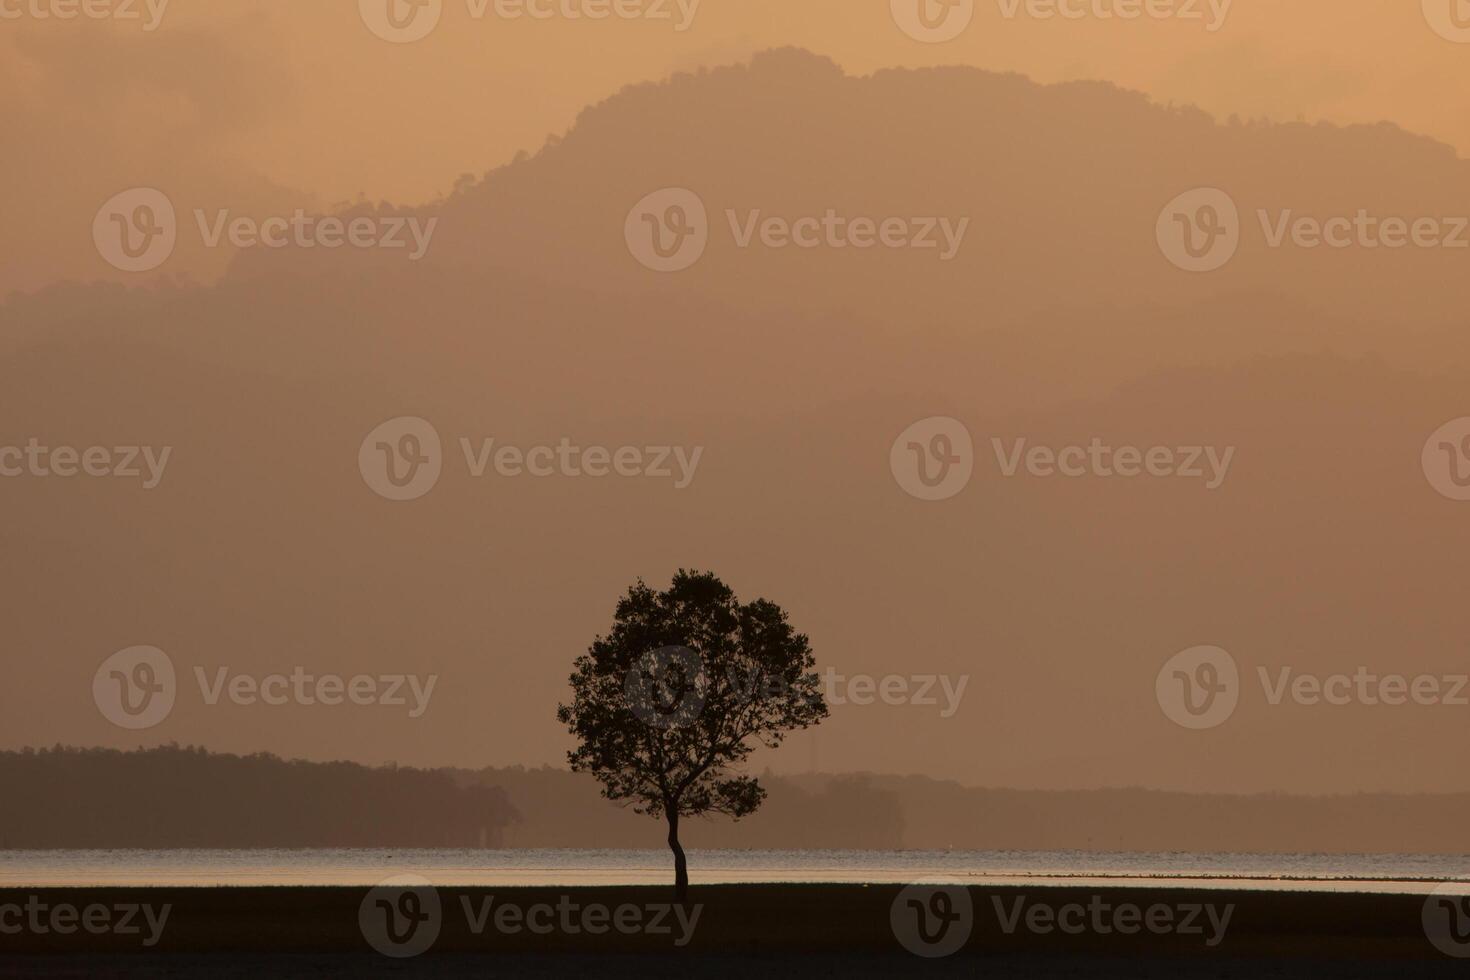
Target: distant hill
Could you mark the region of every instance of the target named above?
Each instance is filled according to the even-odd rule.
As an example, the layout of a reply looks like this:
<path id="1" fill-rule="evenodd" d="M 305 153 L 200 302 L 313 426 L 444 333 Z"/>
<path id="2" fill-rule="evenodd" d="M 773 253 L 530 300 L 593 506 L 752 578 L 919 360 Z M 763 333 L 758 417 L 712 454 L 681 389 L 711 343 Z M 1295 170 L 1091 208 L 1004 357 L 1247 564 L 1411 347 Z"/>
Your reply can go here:
<path id="1" fill-rule="evenodd" d="M 1132 789 L 1056 792 L 978 788 L 924 777 L 861 774 L 784 776 L 762 775 L 769 801 L 757 814 L 736 823 L 723 818 L 696 819 L 687 826 L 688 845 L 703 848 L 987 850 L 1082 850 L 1128 852 L 1468 854 L 1463 828 L 1470 815 L 1470 793 L 1447 795 L 1366 794 L 1331 796 L 1189 794 Z M 588 777 L 563 770 L 510 768 L 455 773 L 470 784 L 503 788 L 523 817 L 504 834 L 506 847 L 658 848 L 658 825 L 599 798 L 597 785 Z"/>
<path id="2" fill-rule="evenodd" d="M 789 312 L 839 310 L 909 336 L 946 326 L 969 333 L 1018 326 L 1050 332 L 1038 319 L 1190 304 L 1233 293 L 1253 295 L 1262 313 L 1305 305 L 1324 317 L 1413 317 L 1429 323 L 1463 322 L 1470 284 L 1461 273 L 1469 248 L 1271 248 L 1257 211 L 1326 218 L 1366 210 L 1381 219 L 1470 215 L 1470 166 L 1452 148 L 1390 124 L 1345 126 L 1218 120 L 1192 107 L 1163 105 L 1104 81 L 1041 85 L 1024 77 L 965 67 L 881 70 L 866 76 L 847 75 L 830 58 L 787 47 L 756 54 L 748 63 L 677 74 L 664 82 L 631 86 L 582 112 L 571 129 L 532 154 L 460 185 L 446 199 L 384 210 L 440 219 L 426 264 L 496 281 L 525 276 L 559 287 L 645 297 L 660 304 L 693 294 L 739 308 Z M 939 262 L 937 250 L 739 248 L 728 218 L 822 216 L 829 208 L 844 217 L 969 217 L 972 222 L 956 257 Z M 694 267 L 674 275 L 649 274 L 630 259 L 622 234 L 626 214 L 644 195 L 664 187 L 688 188 L 702 199 L 712 225 L 708 250 Z M 1243 223 L 1240 251 L 1225 268 L 1207 275 L 1184 274 L 1161 256 L 1154 232 L 1161 210 L 1178 194 L 1200 186 L 1221 188 L 1235 200 Z M 313 276 L 332 268 L 402 267 L 402 256 L 385 250 L 289 248 L 243 252 L 234 275 Z"/>
<path id="3" fill-rule="evenodd" d="M 284 760 L 267 754 L 240 756 L 172 746 L 131 752 L 63 747 L 0 753 L 0 848 L 23 849 L 75 848 L 189 848 L 456 847 L 497 846 L 503 828 L 517 816 L 501 790 L 460 786 L 443 773 L 405 768 L 368 768 L 347 762 L 323 763 Z"/>

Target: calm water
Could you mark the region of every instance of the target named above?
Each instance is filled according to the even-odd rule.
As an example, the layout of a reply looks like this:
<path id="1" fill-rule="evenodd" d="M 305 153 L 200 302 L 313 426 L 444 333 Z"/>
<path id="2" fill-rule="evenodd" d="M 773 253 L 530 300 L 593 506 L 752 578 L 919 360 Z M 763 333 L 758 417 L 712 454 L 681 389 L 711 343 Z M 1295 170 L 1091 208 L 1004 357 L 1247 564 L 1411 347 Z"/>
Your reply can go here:
<path id="1" fill-rule="evenodd" d="M 1470 881 L 1470 856 L 1181 854 L 1127 854 L 1072 852 L 891 851 L 731 851 L 690 851 L 691 880 L 696 883 L 795 882 L 933 882 L 981 884 L 1170 884 L 1208 887 L 1425 892 L 1441 881 Z M 671 879 L 671 858 L 665 850 L 527 850 L 340 850 L 0 851 L 0 887 L 39 887 L 69 885 L 370 885 L 392 875 L 415 873 L 442 886 L 666 884 Z"/>

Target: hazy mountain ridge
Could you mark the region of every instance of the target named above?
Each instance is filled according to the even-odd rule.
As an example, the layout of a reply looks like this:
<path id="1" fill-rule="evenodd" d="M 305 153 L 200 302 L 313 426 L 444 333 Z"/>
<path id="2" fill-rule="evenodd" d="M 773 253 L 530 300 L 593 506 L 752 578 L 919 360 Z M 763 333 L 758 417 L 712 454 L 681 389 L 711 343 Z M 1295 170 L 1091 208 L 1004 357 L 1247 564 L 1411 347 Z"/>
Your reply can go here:
<path id="1" fill-rule="evenodd" d="M 129 752 L 61 747 L 0 753 L 0 781 L 7 789 L 0 803 L 0 849 L 107 848 L 469 847 L 499 843 L 501 830 L 518 816 L 501 790 L 460 786 L 443 773 L 405 768 L 367 768 L 348 762 L 312 763 L 258 753 L 242 757 L 174 746 Z"/>
<path id="2" fill-rule="evenodd" d="M 1256 210 L 1326 217 L 1365 210 L 1408 217 L 1470 214 L 1470 166 L 1452 148 L 1393 126 L 1217 122 L 1199 110 L 1160 105 L 1106 83 L 1041 84 L 971 68 L 892 70 L 850 77 L 829 60 L 797 49 L 761 53 L 747 65 L 677 75 L 663 83 L 634 86 L 584 112 L 566 136 L 416 212 L 440 220 L 429 262 L 527 273 L 599 291 L 665 294 L 692 290 L 742 305 L 752 294 L 799 309 L 838 304 L 897 324 L 919 318 L 987 327 L 1057 308 L 1051 283 L 1060 270 L 1072 304 L 1136 304 L 1140 296 L 1196 302 L 1233 291 L 1270 291 L 1343 316 L 1390 315 L 1403 304 L 1433 317 L 1464 319 L 1459 255 L 1448 251 L 1268 248 Z M 972 219 L 962 251 L 948 264 L 925 252 L 736 248 L 726 210 L 794 218 L 830 209 L 844 216 L 952 216 Z M 662 278 L 633 264 L 622 242 L 623 218 L 639 197 L 665 186 L 688 187 L 704 198 L 713 230 L 709 251 L 693 270 Z M 1244 228 L 1242 251 L 1226 269 L 1208 276 L 1183 275 L 1163 258 L 1154 240 L 1154 221 L 1172 196 L 1196 186 L 1220 187 L 1237 199 Z M 392 263 L 394 256 L 287 250 L 243 256 L 237 274 L 288 264 L 298 274 L 339 264 Z"/>

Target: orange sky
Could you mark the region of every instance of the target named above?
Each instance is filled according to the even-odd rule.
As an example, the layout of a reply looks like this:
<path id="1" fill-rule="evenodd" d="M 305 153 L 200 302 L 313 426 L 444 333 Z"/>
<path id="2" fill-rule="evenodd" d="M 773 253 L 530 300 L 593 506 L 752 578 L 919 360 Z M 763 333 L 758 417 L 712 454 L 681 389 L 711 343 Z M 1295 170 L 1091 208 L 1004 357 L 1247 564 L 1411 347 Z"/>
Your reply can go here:
<path id="1" fill-rule="evenodd" d="M 5 154 L 0 205 L 16 233 L 0 240 L 0 289 L 35 287 L 60 278 L 109 276 L 80 234 L 98 204 L 126 185 L 169 186 L 189 197 L 243 207 L 261 203 L 324 208 L 361 195 L 417 204 L 448 190 L 462 173 L 481 174 L 570 127 L 579 111 L 633 82 L 662 79 L 672 72 L 742 60 L 756 50 L 789 43 L 832 57 L 852 74 L 892 67 L 959 63 L 1021 73 L 1041 82 L 1096 78 L 1143 91 L 1160 102 L 1193 103 L 1215 114 L 1346 123 L 1389 121 L 1465 150 L 1470 147 L 1470 116 L 1463 111 L 1470 47 L 1438 36 L 1419 4 L 1324 0 L 1157 0 L 1178 13 L 1167 18 L 1103 19 L 1096 12 L 1128 8 L 1129 0 L 1064 0 L 1081 17 L 1038 19 L 1048 0 L 980 0 L 969 28 L 949 43 L 923 44 L 902 33 L 883 0 L 626 0 L 650 16 L 593 20 L 474 17 L 476 0 L 447 0 L 435 31 L 414 44 L 391 44 L 370 33 L 353 0 L 279 4 L 234 0 L 171 0 L 151 32 L 140 0 L 140 21 L 0 19 L 0 121 L 22 153 Z M 226 261 L 216 253 L 190 270 L 208 278 Z M 5 0 L 3 11 L 26 11 L 51 0 Z"/>

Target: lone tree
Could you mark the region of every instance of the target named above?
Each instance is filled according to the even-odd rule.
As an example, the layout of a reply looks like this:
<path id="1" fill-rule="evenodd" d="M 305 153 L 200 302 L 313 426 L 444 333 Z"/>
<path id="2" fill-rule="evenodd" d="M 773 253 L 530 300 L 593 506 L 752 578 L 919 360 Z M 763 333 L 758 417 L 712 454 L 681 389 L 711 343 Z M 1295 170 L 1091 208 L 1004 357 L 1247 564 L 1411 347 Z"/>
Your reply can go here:
<path id="1" fill-rule="evenodd" d="M 756 810 L 767 794 L 754 778 L 734 772 L 758 745 L 775 749 L 789 731 L 818 724 L 828 714 L 807 637 L 793 630 L 780 606 L 763 599 L 741 604 L 731 589 L 711 573 L 679 571 L 667 592 L 656 592 L 639 580 L 618 603 L 610 634 L 595 639 L 586 653 L 577 658 L 571 678 L 572 703 L 559 705 L 557 716 L 579 741 L 567 757 L 573 771 L 589 771 L 603 784 L 602 796 L 668 823 L 668 843 L 674 857 L 676 898 L 683 903 L 688 889 L 687 860 L 679 840 L 680 817 L 720 813 L 737 819 Z"/>

